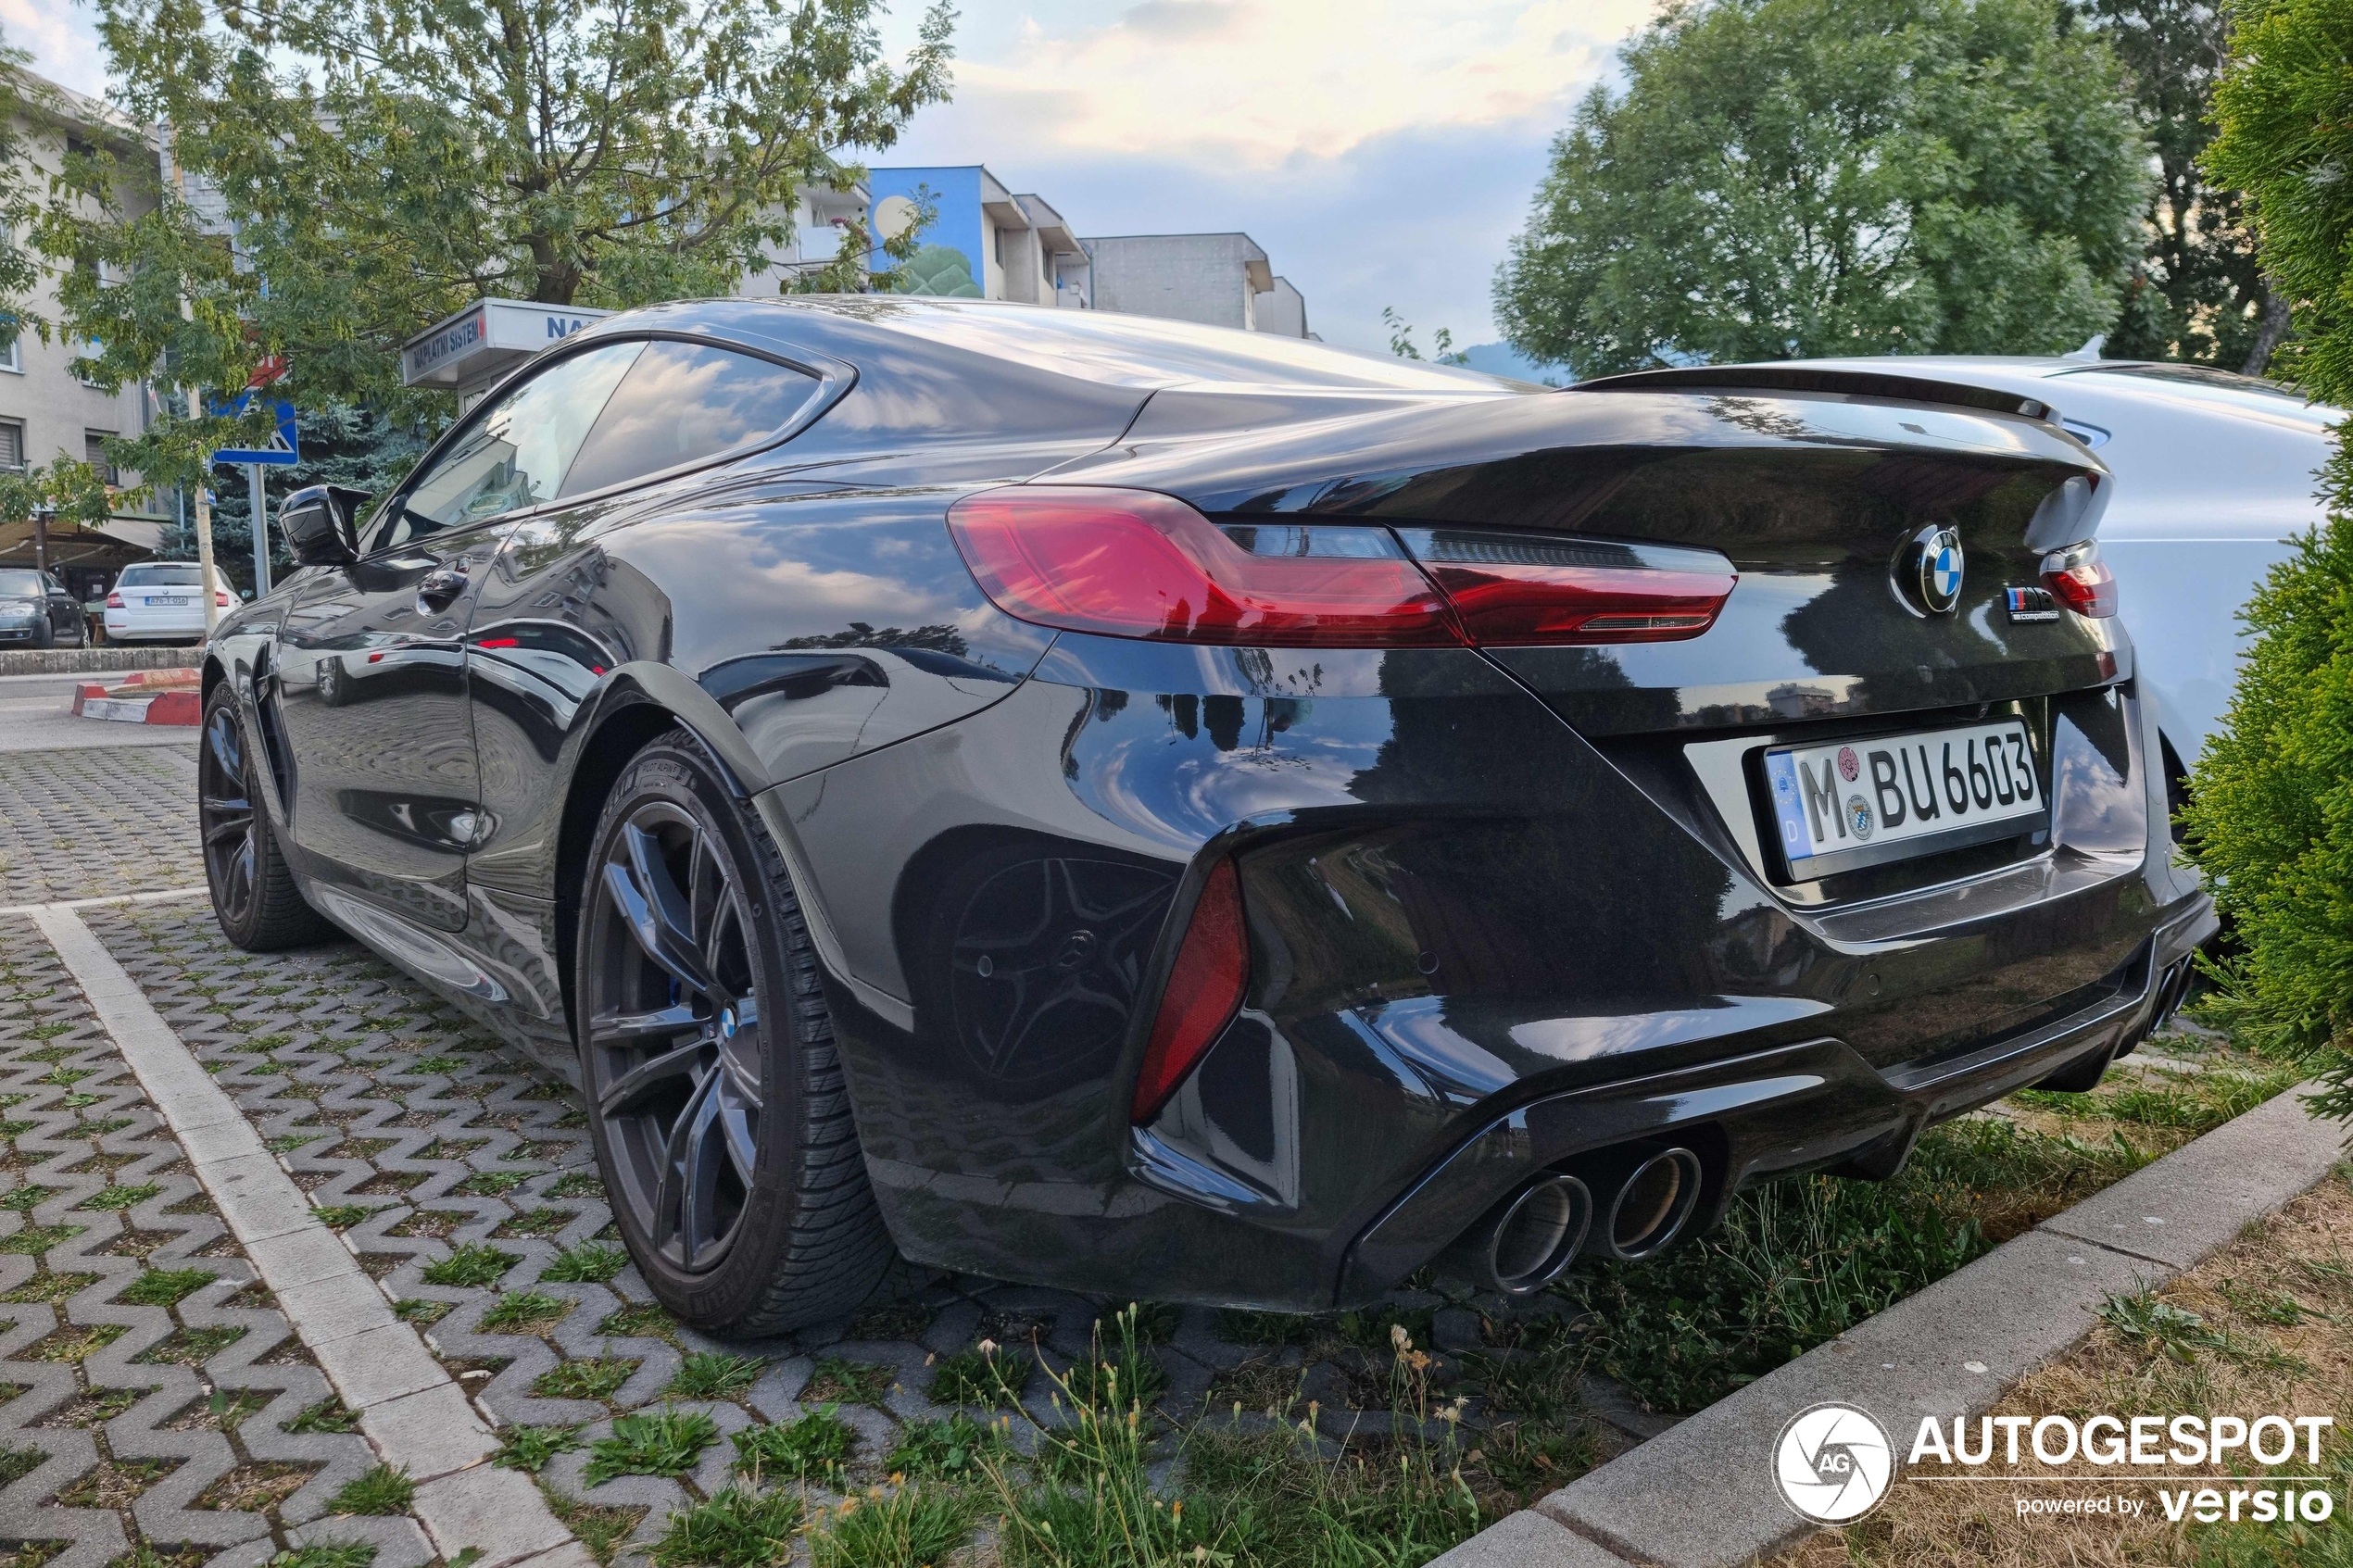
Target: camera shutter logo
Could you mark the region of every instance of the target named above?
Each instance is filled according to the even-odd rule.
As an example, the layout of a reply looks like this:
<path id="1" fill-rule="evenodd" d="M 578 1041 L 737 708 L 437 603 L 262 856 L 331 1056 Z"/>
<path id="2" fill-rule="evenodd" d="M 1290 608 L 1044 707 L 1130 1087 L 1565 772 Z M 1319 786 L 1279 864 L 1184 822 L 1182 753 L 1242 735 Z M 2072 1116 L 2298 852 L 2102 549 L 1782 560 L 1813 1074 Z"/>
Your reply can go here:
<path id="1" fill-rule="evenodd" d="M 1802 1516 L 1820 1524 L 1843 1524 L 1859 1518 L 1876 1505 L 1888 1489 L 1894 1472 L 1893 1447 L 1884 1430 L 1869 1413 L 1851 1405 L 1827 1401 L 1802 1411 L 1784 1426 L 1775 1445 L 1776 1479 L 1784 1499 Z"/>

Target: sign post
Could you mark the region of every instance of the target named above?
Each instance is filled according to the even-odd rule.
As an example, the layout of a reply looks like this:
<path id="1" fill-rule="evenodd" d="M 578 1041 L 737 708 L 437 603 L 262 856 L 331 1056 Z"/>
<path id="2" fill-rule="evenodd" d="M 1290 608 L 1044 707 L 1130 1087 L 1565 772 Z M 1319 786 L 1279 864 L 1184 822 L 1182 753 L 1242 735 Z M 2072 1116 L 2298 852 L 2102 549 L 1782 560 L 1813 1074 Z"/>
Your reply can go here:
<path id="1" fill-rule="evenodd" d="M 254 552 L 255 595 L 258 599 L 271 592 L 271 585 L 268 524 L 262 465 L 249 462 L 246 466 Z"/>
<path id="2" fill-rule="evenodd" d="M 267 446 L 257 448 L 226 448 L 212 453 L 213 463 L 243 464 L 247 470 L 252 521 L 256 598 L 270 593 L 271 586 L 266 498 L 262 477 L 263 466 L 292 466 L 299 461 L 296 411 L 291 404 L 282 400 L 272 403 L 275 427 Z M 251 387 L 231 406 L 231 411 L 241 411 L 255 393 Z M 199 537 L 200 553 L 208 554 L 209 530 L 206 526 Z M 212 604 L 208 573 L 207 604 Z M 199 517 L 205 517 L 200 492 Z"/>

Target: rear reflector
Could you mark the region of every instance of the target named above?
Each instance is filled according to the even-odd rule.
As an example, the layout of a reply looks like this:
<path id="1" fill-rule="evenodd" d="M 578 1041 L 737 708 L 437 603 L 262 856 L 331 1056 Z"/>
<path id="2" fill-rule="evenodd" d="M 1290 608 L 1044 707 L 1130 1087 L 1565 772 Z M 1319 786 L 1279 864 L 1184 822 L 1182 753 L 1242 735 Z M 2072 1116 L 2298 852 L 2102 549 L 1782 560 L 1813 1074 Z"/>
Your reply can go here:
<path id="1" fill-rule="evenodd" d="M 1196 905 L 1168 979 L 1140 1070 L 1132 1102 L 1132 1120 L 1139 1124 L 1149 1123 L 1224 1029 L 1240 1003 L 1248 977 L 1248 958 L 1238 877 L 1230 859 L 1214 868 Z"/>
<path id="2" fill-rule="evenodd" d="M 1584 540 L 1549 535 L 1331 522 L 1213 521 L 1183 502 L 1153 492 L 1088 487 L 1013 486 L 967 496 L 950 508 L 950 533 L 983 590 L 1005 612 L 1038 625 L 1119 636 L 1197 643 L 1276 646 L 1417 646 L 1646 642 L 1696 637 L 1709 629 L 1738 580 L 1730 563 L 1712 550 Z"/>
<path id="3" fill-rule="evenodd" d="M 1323 531 L 1243 530 L 1252 538 L 1238 540 L 1180 500 L 1146 491 L 1043 486 L 998 489 L 956 502 L 948 518 L 956 543 L 984 591 L 1006 613 L 1041 625 L 1126 637 L 1241 646 L 1460 646 L 1443 599 L 1380 528 L 1350 528 L 1332 549 L 1271 536 L 1269 553 L 1254 551 L 1255 536 Z"/>
<path id="4" fill-rule="evenodd" d="M 1724 557 L 1703 549 L 1453 530 L 1399 530 L 1399 537 L 1454 605 L 1472 643 L 1488 646 L 1648 642 L 1693 638 L 1708 630 L 1737 583 L 1737 575 Z"/>
<path id="5" fill-rule="evenodd" d="M 2042 581 L 2060 604 L 2078 614 L 2093 618 L 2108 618 L 2117 615 L 2120 597 L 2118 586 L 2110 570 L 2099 559 L 2096 541 L 2074 545 L 2047 554 L 2042 563 Z"/>

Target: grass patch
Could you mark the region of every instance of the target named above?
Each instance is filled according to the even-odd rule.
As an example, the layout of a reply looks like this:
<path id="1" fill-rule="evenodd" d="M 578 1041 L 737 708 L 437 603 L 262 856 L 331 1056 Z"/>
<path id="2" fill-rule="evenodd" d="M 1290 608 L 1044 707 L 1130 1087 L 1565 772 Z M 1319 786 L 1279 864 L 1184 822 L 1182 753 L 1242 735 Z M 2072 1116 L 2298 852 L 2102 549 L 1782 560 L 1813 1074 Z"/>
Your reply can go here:
<path id="1" fill-rule="evenodd" d="M 315 1211 L 317 1218 L 334 1230 L 342 1231 L 365 1220 L 382 1207 L 355 1204 L 336 1204 L 319 1208 Z"/>
<path id="2" fill-rule="evenodd" d="M 282 1429 L 292 1434 L 343 1434 L 358 1430 L 358 1416 L 344 1406 L 340 1399 L 331 1398 L 305 1409 L 282 1425 Z"/>
<path id="3" fill-rule="evenodd" d="M 839 1509 L 820 1515 L 824 1524 L 810 1538 L 812 1568 L 894 1568 L 937 1563 L 961 1546 L 973 1531 L 977 1511 L 975 1501 L 956 1489 L 909 1485 L 886 1497 L 879 1491 L 846 1499 Z M 1046 1562 L 1113 1564 L 1119 1560 L 1103 1556 L 1052 1558 Z M 1160 1561 L 1150 1557 L 1128 1560 L 1141 1564 Z"/>
<path id="4" fill-rule="evenodd" d="M 84 1327 L 63 1328 L 42 1340 L 29 1349 L 34 1359 L 50 1361 L 78 1362 L 114 1342 L 128 1331 L 128 1324 L 103 1324 Z M 135 1359 L 142 1361 L 154 1359 L 155 1351 L 151 1350 Z"/>
<path id="5" fill-rule="evenodd" d="M 636 1361 L 605 1358 L 569 1360 L 541 1374 L 531 1386 L 534 1393 L 547 1398 L 608 1400 L 623 1386 L 639 1364 Z"/>
<path id="6" fill-rule="evenodd" d="M 734 1471 L 755 1485 L 774 1480 L 837 1480 L 857 1443 L 857 1433 L 837 1415 L 837 1407 L 827 1406 L 807 1412 L 794 1421 L 751 1427 L 733 1434 L 730 1440 L 737 1454 Z"/>
<path id="7" fill-rule="evenodd" d="M 767 1365 L 765 1359 L 716 1352 L 693 1352 L 683 1358 L 680 1368 L 663 1393 L 673 1398 L 704 1400 L 730 1399 L 753 1386 Z"/>
<path id="8" fill-rule="evenodd" d="M 520 1213 L 497 1226 L 492 1234 L 497 1237 L 539 1237 L 556 1235 L 575 1220 L 575 1214 L 569 1210 L 542 1207 Z"/>
<path id="9" fill-rule="evenodd" d="M 0 1295 L 0 1302 L 19 1303 L 38 1302 L 55 1304 L 67 1299 L 101 1277 L 95 1273 L 51 1273 L 44 1271 L 17 1287 Z"/>
<path id="10" fill-rule="evenodd" d="M 146 1271 L 119 1294 L 118 1299 L 134 1304 L 170 1308 L 202 1286 L 220 1277 L 213 1270 L 192 1268 Z"/>
<path id="11" fill-rule="evenodd" d="M 132 1359 L 141 1363 L 198 1365 L 245 1336 L 247 1331 L 244 1325 L 222 1324 L 183 1328 Z"/>
<path id="12" fill-rule="evenodd" d="M 0 1486 L 9 1485 L 28 1474 L 46 1461 L 49 1456 L 41 1450 L 30 1447 L 20 1448 L 8 1445 L 0 1447 Z"/>
<path id="13" fill-rule="evenodd" d="M 623 1475 L 680 1476 L 692 1470 L 702 1450 L 719 1438 L 716 1422 L 700 1412 L 666 1410 L 641 1411 L 616 1419 L 611 1436 L 593 1442 L 584 1477 L 591 1487 Z"/>
<path id="14" fill-rule="evenodd" d="M 521 1258 L 481 1243 L 469 1243 L 454 1248 L 449 1256 L 427 1266 L 421 1276 L 428 1284 L 459 1286 L 482 1286 L 497 1283 Z"/>
<path id="15" fill-rule="evenodd" d="M 2303 1073 L 2294 1067 L 2271 1065 L 2248 1073 L 2227 1070 L 2185 1073 L 2158 1069 L 2084 1095 L 2026 1090 L 2012 1097 L 2020 1103 L 2069 1121 L 2101 1119 L 2201 1135 L 2270 1100 L 2301 1080 Z"/>
<path id="16" fill-rule="evenodd" d="M 983 1425 L 961 1411 L 942 1419 L 916 1420 L 906 1423 L 884 1462 L 888 1472 L 912 1477 L 963 1482 L 980 1478 L 983 1459 L 998 1455 L 1004 1445 L 996 1428 Z"/>
<path id="17" fill-rule="evenodd" d="M 877 1404 L 891 1386 L 896 1372 L 887 1364 L 861 1362 L 837 1356 L 817 1357 L 812 1376 L 801 1394 L 802 1402 Z"/>
<path id="18" fill-rule="evenodd" d="M 419 1298 L 402 1298 L 393 1303 L 396 1316 L 406 1322 L 429 1326 L 452 1311 L 457 1303 Z"/>
<path id="19" fill-rule="evenodd" d="M 1592 1264 L 1568 1276 L 1566 1291 L 1598 1324 L 1591 1342 L 1597 1364 L 1654 1409 L 1677 1412 L 1699 1409 L 1969 1262 L 1999 1241 L 2138 1168 L 2145 1157 L 2119 1138 L 2102 1146 L 2034 1133 L 1994 1118 L 1949 1123 L 1924 1135 L 1905 1172 L 1885 1184 L 1812 1175 L 1768 1183 L 1738 1195 L 1722 1226 L 1655 1261 L 1638 1265 Z"/>
<path id="20" fill-rule="evenodd" d="M 563 1249 L 543 1270 L 540 1275 L 541 1282 L 564 1283 L 608 1283 L 629 1263 L 625 1249 L 613 1245 L 589 1242 Z"/>
<path id="21" fill-rule="evenodd" d="M 505 1442 L 493 1459 L 494 1465 L 536 1474 L 558 1454 L 582 1447 L 576 1428 L 566 1426 L 520 1426 L 508 1428 Z"/>
<path id="22" fill-rule="evenodd" d="M 535 1290 L 506 1292 L 482 1317 L 481 1325 L 484 1330 L 517 1333 L 537 1333 L 553 1324 L 570 1311 L 574 1303 Z"/>
<path id="23" fill-rule="evenodd" d="M 1035 1368 L 1035 1360 L 1028 1354 L 990 1348 L 979 1348 L 943 1357 L 935 1366 L 927 1394 L 933 1404 L 987 1409 L 1018 1404 Z"/>
<path id="24" fill-rule="evenodd" d="M 551 1509 L 600 1564 L 610 1564 L 646 1512 L 643 1508 L 590 1504 L 551 1490 L 547 1494 Z"/>
<path id="25" fill-rule="evenodd" d="M 27 1213 L 40 1203 L 66 1189 L 34 1185 L 30 1185 L 14 1189 L 0 1198 L 0 1209 Z"/>
<path id="26" fill-rule="evenodd" d="M 799 1496 L 786 1491 L 761 1492 L 728 1486 L 704 1502 L 674 1513 L 651 1553 L 656 1568 L 762 1568 L 788 1562 L 792 1555 L 806 1509 Z M 908 1557 L 874 1561 L 875 1568 L 884 1561 L 912 1564 L 931 1559 Z"/>
<path id="27" fill-rule="evenodd" d="M 609 1315 L 598 1325 L 597 1333 L 616 1337 L 648 1337 L 671 1339 L 677 1325 L 668 1313 L 658 1305 L 647 1304 L 619 1310 Z"/>
<path id="28" fill-rule="evenodd" d="M 377 1548 L 366 1542 L 328 1540 L 313 1543 L 278 1553 L 269 1563 L 268 1568 L 370 1568 L 376 1557 Z"/>
<path id="29" fill-rule="evenodd" d="M 408 1513 L 414 1501 L 415 1486 L 403 1471 L 380 1463 L 344 1485 L 330 1502 L 330 1512 L 337 1514 L 387 1516 Z"/>

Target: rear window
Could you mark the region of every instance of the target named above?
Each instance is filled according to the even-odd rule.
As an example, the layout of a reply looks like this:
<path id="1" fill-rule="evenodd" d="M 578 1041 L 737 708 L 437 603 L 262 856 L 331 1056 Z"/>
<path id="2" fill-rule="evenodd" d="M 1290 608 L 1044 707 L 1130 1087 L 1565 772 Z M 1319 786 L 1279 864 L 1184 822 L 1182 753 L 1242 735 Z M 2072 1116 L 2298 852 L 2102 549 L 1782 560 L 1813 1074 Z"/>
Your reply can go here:
<path id="1" fill-rule="evenodd" d="M 118 581 L 118 586 L 162 585 L 195 586 L 200 583 L 198 563 L 145 563 L 126 567 Z"/>

